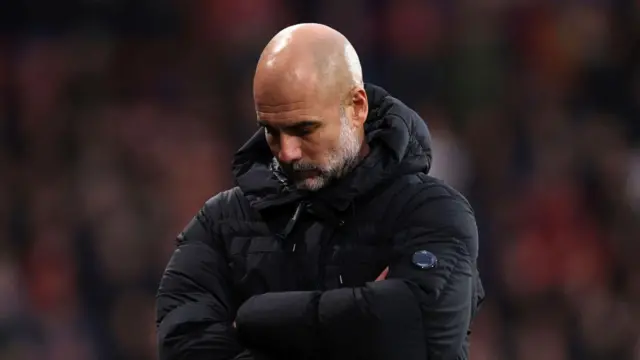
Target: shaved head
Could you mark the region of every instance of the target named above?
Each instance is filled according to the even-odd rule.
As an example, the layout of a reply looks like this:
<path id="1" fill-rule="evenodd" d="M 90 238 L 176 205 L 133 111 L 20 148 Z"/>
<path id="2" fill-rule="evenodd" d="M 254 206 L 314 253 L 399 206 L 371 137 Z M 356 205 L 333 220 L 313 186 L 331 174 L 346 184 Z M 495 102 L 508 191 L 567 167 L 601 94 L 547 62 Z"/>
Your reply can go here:
<path id="1" fill-rule="evenodd" d="M 321 24 L 308 23 L 290 26 L 282 30 L 273 37 L 263 51 L 259 60 L 254 80 L 254 91 L 259 92 L 265 88 L 285 85 L 292 90 L 302 88 L 318 91 L 317 95 L 324 95 L 328 92 L 347 92 L 354 87 L 363 86 L 362 71 L 358 56 L 354 48 L 344 35 L 332 28 Z"/>
<path id="2" fill-rule="evenodd" d="M 273 37 L 261 54 L 255 73 L 253 91 L 258 123 L 265 129 L 265 136 L 276 159 L 290 179 L 300 188 L 308 190 L 318 190 L 334 179 L 342 177 L 356 165 L 364 149 L 368 149 L 364 143 L 364 124 L 368 111 L 367 97 L 363 85 L 362 71 L 357 53 L 345 36 L 328 26 L 310 23 L 291 26 L 282 30 Z"/>

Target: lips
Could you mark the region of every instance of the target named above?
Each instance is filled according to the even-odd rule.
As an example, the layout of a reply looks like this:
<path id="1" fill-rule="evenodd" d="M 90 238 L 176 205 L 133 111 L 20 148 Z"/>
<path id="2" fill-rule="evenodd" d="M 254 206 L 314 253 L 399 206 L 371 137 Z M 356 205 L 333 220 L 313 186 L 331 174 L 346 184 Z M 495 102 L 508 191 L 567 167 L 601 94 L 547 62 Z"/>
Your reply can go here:
<path id="1" fill-rule="evenodd" d="M 322 173 L 318 170 L 314 169 L 312 170 L 305 170 L 295 171 L 295 173 L 294 173 L 296 178 L 305 179 L 315 177 L 320 175 Z"/>

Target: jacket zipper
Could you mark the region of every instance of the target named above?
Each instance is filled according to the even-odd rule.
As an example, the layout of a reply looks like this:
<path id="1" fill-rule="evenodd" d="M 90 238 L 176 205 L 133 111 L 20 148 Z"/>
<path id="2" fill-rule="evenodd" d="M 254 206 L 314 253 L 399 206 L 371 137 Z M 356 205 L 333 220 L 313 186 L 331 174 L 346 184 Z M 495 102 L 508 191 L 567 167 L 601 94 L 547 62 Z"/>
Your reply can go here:
<path id="1" fill-rule="evenodd" d="M 294 213 L 287 223 L 283 231 L 279 235 L 283 243 L 285 250 L 285 255 L 293 273 L 294 277 L 294 288 L 299 288 L 303 283 L 303 279 L 300 277 L 302 272 L 298 269 L 300 261 L 297 252 L 296 254 L 298 238 L 294 237 L 291 242 L 293 244 L 289 244 L 288 238 L 293 231 L 304 210 L 306 203 L 305 201 L 300 201 L 296 207 Z"/>
<path id="2" fill-rule="evenodd" d="M 323 290 L 326 290 L 326 280 L 327 276 L 326 269 L 332 253 L 332 246 L 334 245 L 336 232 L 344 225 L 344 221 L 340 219 L 336 225 L 335 225 L 321 245 L 321 250 L 320 257 L 318 263 L 319 282 L 318 287 Z M 338 288 L 342 287 L 344 283 L 340 268 L 338 266 L 337 270 L 337 274 L 329 274 L 331 277 L 335 276 L 334 280 L 337 280 Z"/>

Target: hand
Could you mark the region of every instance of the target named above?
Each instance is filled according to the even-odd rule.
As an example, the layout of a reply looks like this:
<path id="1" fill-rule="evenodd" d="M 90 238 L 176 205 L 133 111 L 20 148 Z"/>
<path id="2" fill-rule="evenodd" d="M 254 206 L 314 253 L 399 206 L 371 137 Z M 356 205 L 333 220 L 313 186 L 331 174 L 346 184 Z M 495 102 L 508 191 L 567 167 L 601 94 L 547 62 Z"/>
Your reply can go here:
<path id="1" fill-rule="evenodd" d="M 375 282 L 385 280 L 387 276 L 389 271 L 389 267 L 386 267 L 382 272 L 376 279 Z"/>

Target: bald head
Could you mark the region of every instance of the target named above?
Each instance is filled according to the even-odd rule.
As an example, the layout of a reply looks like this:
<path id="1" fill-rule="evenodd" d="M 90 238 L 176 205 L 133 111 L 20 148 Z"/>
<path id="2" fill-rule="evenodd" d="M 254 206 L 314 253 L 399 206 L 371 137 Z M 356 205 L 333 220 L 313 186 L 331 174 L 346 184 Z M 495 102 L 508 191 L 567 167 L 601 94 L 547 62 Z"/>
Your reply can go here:
<path id="1" fill-rule="evenodd" d="M 254 99 L 258 122 L 264 129 L 267 142 L 275 158 L 298 188 L 317 191 L 333 180 L 341 177 L 352 169 L 359 160 L 364 144 L 364 125 L 368 112 L 368 103 L 362 80 L 362 72 L 357 54 L 347 39 L 334 29 L 320 24 L 300 24 L 283 29 L 268 43 L 259 60 L 254 79 Z"/>
<path id="2" fill-rule="evenodd" d="M 296 92 L 316 92 L 316 95 L 327 93 L 331 94 L 346 93 L 355 87 L 362 87 L 363 83 L 361 66 L 356 51 L 344 35 L 332 28 L 321 24 L 308 23 L 294 25 L 284 29 L 274 36 L 263 51 L 258 63 L 254 80 L 254 95 L 261 93 L 265 88 L 271 91 L 282 87 L 286 90 Z"/>

